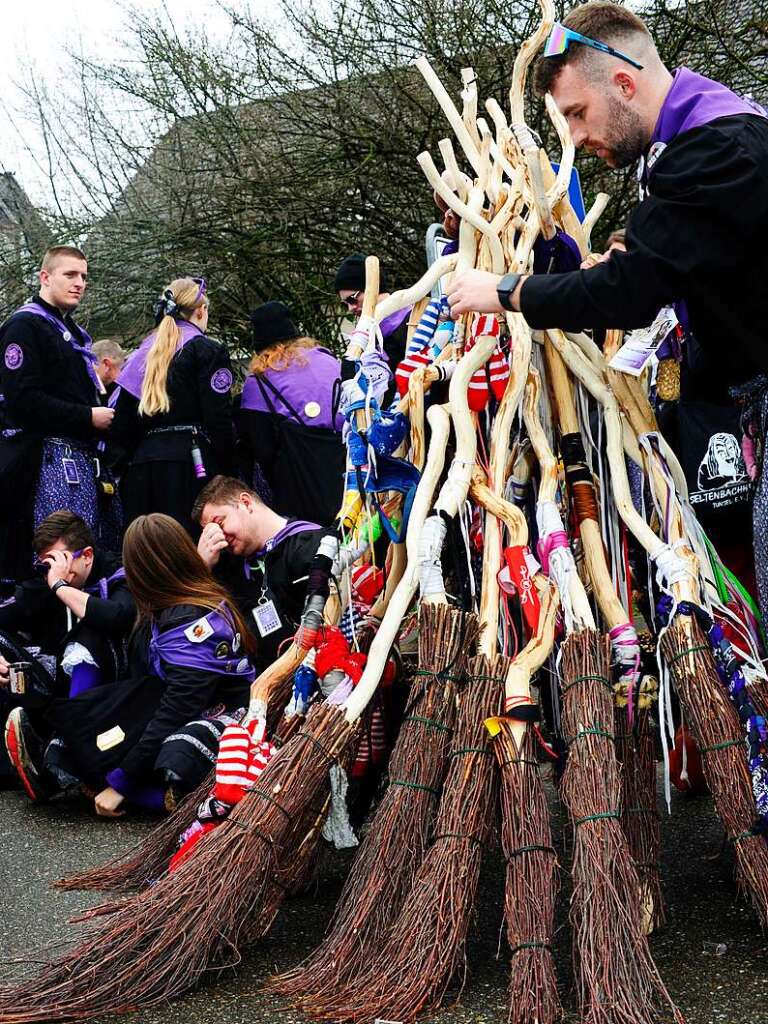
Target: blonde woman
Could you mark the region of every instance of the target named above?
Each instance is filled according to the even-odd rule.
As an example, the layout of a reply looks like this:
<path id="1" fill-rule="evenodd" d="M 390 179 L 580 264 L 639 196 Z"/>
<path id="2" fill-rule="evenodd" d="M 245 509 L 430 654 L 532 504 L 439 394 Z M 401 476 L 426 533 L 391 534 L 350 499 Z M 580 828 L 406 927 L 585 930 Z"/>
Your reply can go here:
<path id="1" fill-rule="evenodd" d="M 254 486 L 279 514 L 311 520 L 324 526 L 330 524 L 338 510 L 343 492 L 344 449 L 340 432 L 344 421 L 337 411 L 341 371 L 339 360 L 316 341 L 303 335 L 294 324 L 289 310 L 283 303 L 272 301 L 259 306 L 251 315 L 253 357 L 243 391 L 237 422 L 241 448 Z"/>
<path id="2" fill-rule="evenodd" d="M 161 512 L 173 517 L 192 533 L 197 533 L 190 514 L 195 497 L 208 478 L 236 470 L 231 394 L 232 374 L 227 348 L 205 335 L 209 313 L 206 279 L 186 277 L 172 281 L 155 305 L 156 328 L 131 356 L 121 374 L 116 409 L 114 439 L 128 451 L 128 464 L 121 481 L 126 524 L 143 514 Z"/>

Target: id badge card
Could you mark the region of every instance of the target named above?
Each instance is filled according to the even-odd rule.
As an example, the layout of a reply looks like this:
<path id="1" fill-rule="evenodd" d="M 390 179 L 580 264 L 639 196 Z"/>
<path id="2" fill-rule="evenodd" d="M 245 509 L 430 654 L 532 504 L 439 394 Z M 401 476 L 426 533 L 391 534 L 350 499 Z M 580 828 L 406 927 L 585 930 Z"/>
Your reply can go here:
<path id="1" fill-rule="evenodd" d="M 625 342 L 608 364 L 613 369 L 638 377 L 670 333 L 678 323 L 678 319 L 673 309 L 669 307 L 663 307 L 650 327 L 632 331 L 626 335 Z"/>
<path id="2" fill-rule="evenodd" d="M 281 629 L 282 625 L 280 618 L 272 599 L 264 601 L 256 606 L 253 610 L 253 614 L 256 625 L 260 635 L 263 638 Z"/>
<path id="3" fill-rule="evenodd" d="M 80 484 L 78 471 L 76 462 L 71 457 L 65 457 L 61 460 L 67 484 L 75 486 Z"/>

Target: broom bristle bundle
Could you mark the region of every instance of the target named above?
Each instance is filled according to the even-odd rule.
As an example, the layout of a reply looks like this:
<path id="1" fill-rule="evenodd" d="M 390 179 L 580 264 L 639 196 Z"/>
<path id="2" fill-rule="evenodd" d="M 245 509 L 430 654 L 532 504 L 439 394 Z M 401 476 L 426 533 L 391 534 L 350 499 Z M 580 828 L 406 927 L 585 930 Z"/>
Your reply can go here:
<path id="1" fill-rule="evenodd" d="M 135 893 L 157 879 L 165 872 L 169 861 L 178 848 L 179 836 L 195 821 L 200 803 L 208 796 L 215 781 L 215 774 L 212 770 L 199 786 L 183 800 L 172 814 L 155 826 L 142 842 L 115 858 L 96 867 L 56 881 L 53 887 L 65 891 L 97 891 L 121 893 Z"/>
<path id="2" fill-rule="evenodd" d="M 390 785 L 375 815 L 347 879 L 326 940 L 301 964 L 271 981 L 270 986 L 306 1008 L 321 1006 L 357 976 L 401 907 L 428 843 L 455 715 L 455 679 L 463 671 L 467 650 L 475 646 L 478 630 L 476 618 L 440 605 L 423 605 L 420 614 L 420 687 L 423 682 L 421 697 L 406 716 L 390 764 Z"/>
<path id="3" fill-rule="evenodd" d="M 610 641 L 589 629 L 570 636 L 563 645 L 563 726 L 570 750 L 562 783 L 562 794 L 570 813 L 574 827 L 573 888 L 571 915 L 574 937 L 574 962 L 585 1024 L 645 1024 L 668 1019 L 670 1010 L 679 1017 L 653 962 L 643 928 L 640 884 L 620 822 L 621 786 L 613 739 L 613 695 L 610 683 Z"/>
<path id="4" fill-rule="evenodd" d="M 547 802 L 537 764 L 535 744 L 528 729 L 518 749 L 509 723 L 503 722 L 500 733 L 494 738 L 494 748 L 501 771 L 502 847 L 506 861 L 505 914 L 507 936 L 511 952 L 508 1019 L 511 1024 L 552 1024 L 561 1019 L 563 1012 L 558 993 L 552 946 L 555 904 L 559 887 L 557 855 L 553 847 Z"/>
<path id="5" fill-rule="evenodd" d="M 464 962 L 466 938 L 472 918 L 483 849 L 489 835 L 496 792 L 496 768 L 484 719 L 500 713 L 503 703 L 503 678 L 492 675 L 493 663 L 483 656 L 473 659 L 469 667 L 470 682 L 460 693 L 457 723 L 451 748 L 450 762 L 435 826 L 434 840 L 414 878 L 413 885 L 384 942 L 353 983 L 320 1006 L 302 1004 L 302 1008 L 317 1018 L 336 1021 L 369 1021 L 378 1017 L 411 1022 L 422 1009 L 437 1007 L 452 979 Z"/>
<path id="6" fill-rule="evenodd" d="M 660 859 L 661 833 L 656 794 L 656 766 L 651 718 L 647 708 L 637 711 L 636 728 L 634 732 L 628 727 L 626 708 L 616 707 L 615 714 L 616 751 L 621 765 L 622 796 L 621 803 L 621 822 L 640 881 L 643 905 L 645 909 L 646 932 L 663 927 L 666 922 L 665 900 L 661 880 Z"/>
<path id="7" fill-rule="evenodd" d="M 743 727 L 723 685 L 720 681 L 708 641 L 696 619 L 679 615 L 662 637 L 662 650 L 702 759 L 703 772 L 717 812 L 729 838 L 734 843 L 739 882 L 747 892 L 763 927 L 768 926 L 768 846 L 764 836 L 751 833 L 757 815 L 744 746 Z"/>
<path id="8" fill-rule="evenodd" d="M 276 867 L 290 859 L 298 823 L 325 788 L 329 765 L 350 742 L 354 732 L 339 707 L 323 703 L 308 718 L 303 731 L 272 758 L 255 788 L 239 803 L 224 823 L 198 844 L 191 856 L 173 873 L 124 902 L 118 911 L 94 926 L 80 944 L 27 979 L 0 989 L 0 1022 L 86 1019 L 161 1004 L 196 984 L 204 972 L 237 964 L 244 933 L 250 939 L 266 932 L 286 895 Z"/>

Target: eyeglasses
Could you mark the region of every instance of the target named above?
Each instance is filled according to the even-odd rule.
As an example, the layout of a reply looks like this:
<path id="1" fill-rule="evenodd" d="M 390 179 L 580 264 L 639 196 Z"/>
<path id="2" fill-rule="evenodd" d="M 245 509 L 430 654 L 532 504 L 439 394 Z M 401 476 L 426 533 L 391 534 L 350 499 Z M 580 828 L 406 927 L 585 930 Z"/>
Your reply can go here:
<path id="1" fill-rule="evenodd" d="M 556 21 L 545 45 L 543 55 L 547 57 L 560 56 L 568 50 L 571 42 L 579 43 L 613 56 L 626 62 L 639 70 L 643 70 L 643 66 L 632 58 L 604 43 L 582 35 Z"/>
<path id="2" fill-rule="evenodd" d="M 340 299 L 341 303 L 345 305 L 349 308 L 351 308 L 357 304 L 359 297 L 361 293 L 361 289 L 344 298 Z"/>
<path id="3" fill-rule="evenodd" d="M 207 280 L 203 277 L 192 277 L 192 281 L 198 285 L 198 292 L 194 301 L 194 305 L 206 294 L 207 286 Z"/>
<path id="4" fill-rule="evenodd" d="M 36 574 L 44 576 L 46 575 L 51 567 L 47 560 L 48 559 L 40 559 L 39 557 L 35 557 L 33 564 L 33 570 Z M 85 549 L 80 549 L 70 553 L 73 561 L 80 557 L 83 553 Z"/>

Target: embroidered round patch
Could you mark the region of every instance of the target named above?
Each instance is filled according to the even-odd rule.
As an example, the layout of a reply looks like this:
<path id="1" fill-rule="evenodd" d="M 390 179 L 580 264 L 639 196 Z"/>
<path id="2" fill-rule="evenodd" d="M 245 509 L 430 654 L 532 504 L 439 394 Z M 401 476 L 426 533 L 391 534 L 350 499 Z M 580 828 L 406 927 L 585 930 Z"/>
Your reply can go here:
<path id="1" fill-rule="evenodd" d="M 230 391 L 232 385 L 233 379 L 231 371 L 225 368 L 221 368 L 212 375 L 210 383 L 211 387 L 216 393 L 225 394 Z"/>
<path id="2" fill-rule="evenodd" d="M 315 418 L 321 413 L 321 407 L 319 403 L 315 401 L 310 401 L 305 404 L 304 411 L 305 415 L 309 418 Z"/>
<path id="3" fill-rule="evenodd" d="M 4 360 L 6 367 L 10 370 L 16 370 L 23 364 L 23 352 L 20 346 L 16 343 L 12 343 L 6 348 Z"/>

